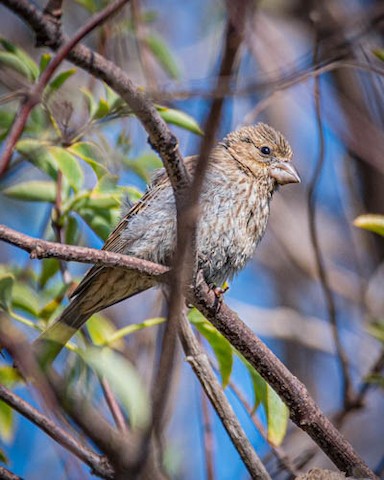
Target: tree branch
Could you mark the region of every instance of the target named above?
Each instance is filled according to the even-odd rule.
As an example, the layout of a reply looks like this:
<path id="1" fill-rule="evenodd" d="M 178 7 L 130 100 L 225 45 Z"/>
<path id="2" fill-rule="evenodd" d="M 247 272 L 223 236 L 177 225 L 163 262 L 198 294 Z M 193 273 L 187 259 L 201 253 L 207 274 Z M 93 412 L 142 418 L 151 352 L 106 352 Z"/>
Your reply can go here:
<path id="1" fill-rule="evenodd" d="M 207 356 L 202 349 L 193 333 L 191 326 L 184 313 L 180 320 L 180 337 L 187 360 L 190 364 L 207 396 L 212 404 L 224 427 L 253 479 L 270 480 L 270 477 L 260 459 L 257 455 L 239 422 L 217 378 L 212 369 Z"/>
<path id="2" fill-rule="evenodd" d="M 177 139 L 171 132 L 165 122 L 160 116 L 153 104 L 148 100 L 142 90 L 135 86 L 123 70 L 102 56 L 83 45 L 78 44 L 70 52 L 67 57 L 71 62 L 85 70 L 92 75 L 106 83 L 124 99 L 141 122 L 149 135 L 149 142 L 157 151 L 162 159 L 169 178 L 174 189 L 178 206 L 190 181 L 178 147 Z M 2 3 L 16 14 L 28 24 L 36 34 L 38 46 L 47 46 L 56 50 L 69 40 L 66 36 L 58 34 L 56 26 L 37 8 L 31 3 L 26 0 L 1 0 Z"/>
<path id="3" fill-rule="evenodd" d="M 52 421 L 24 400 L 12 392 L 3 385 L 0 385 L 0 399 L 33 423 L 59 444 L 72 453 L 90 467 L 96 475 L 106 478 L 113 478 L 113 470 L 106 458 L 94 452 L 78 441 L 67 432 L 58 426 Z"/>
<path id="4" fill-rule="evenodd" d="M 187 300 L 197 308 L 227 339 L 249 362 L 258 372 L 276 391 L 290 410 L 290 417 L 295 424 L 310 436 L 339 469 L 351 476 L 371 478 L 376 478 L 374 474 L 353 449 L 349 443 L 324 415 L 305 387 L 246 325 L 241 320 L 238 315 L 222 303 L 218 311 L 217 306 L 217 300 L 213 292 L 208 289 L 206 283 L 198 281 L 187 296 Z"/>

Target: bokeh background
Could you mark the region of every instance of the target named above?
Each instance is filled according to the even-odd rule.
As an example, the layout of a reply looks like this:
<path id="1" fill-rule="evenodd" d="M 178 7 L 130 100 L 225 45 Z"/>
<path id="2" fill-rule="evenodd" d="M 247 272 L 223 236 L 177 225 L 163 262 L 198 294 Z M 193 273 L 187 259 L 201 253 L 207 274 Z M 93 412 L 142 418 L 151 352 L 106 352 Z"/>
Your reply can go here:
<path id="1" fill-rule="evenodd" d="M 384 243 L 380 237 L 353 227 L 353 220 L 362 213 L 384 213 L 384 162 L 383 53 L 384 3 L 370 0 L 272 0 L 253 2 L 253 14 L 247 19 L 237 72 L 232 81 L 220 127 L 220 137 L 239 126 L 264 121 L 284 133 L 293 147 L 295 164 L 302 177 L 302 184 L 284 187 L 274 196 L 268 230 L 252 261 L 231 284 L 225 300 L 305 384 L 325 412 L 341 421 L 341 429 L 371 467 L 382 469 L 384 449 L 382 389 L 370 383 L 362 408 L 343 413 L 343 379 L 330 321 L 329 309 L 319 277 L 310 225 L 316 224 L 315 232 L 335 309 L 339 336 L 346 356 L 353 389 L 357 391 L 384 349 L 371 330 L 384 316 Z M 189 2 L 138 0 L 85 41 L 125 69 L 136 83 L 145 86 L 159 103 L 187 112 L 203 126 L 220 62 L 227 10 L 224 2 L 195 0 Z M 170 407 L 167 447 L 168 462 L 174 478 L 189 479 L 206 478 L 201 389 L 180 352 L 177 378 Z M 47 473 L 52 478 L 89 478 L 90 474 L 24 419 L 18 416 L 12 438 L 1 446 L 8 458 L 11 470 L 27 479 L 36 479 Z M 133 161 L 142 155 L 151 156 L 150 168 L 157 166 L 141 125 L 131 117 L 102 124 L 88 135 L 101 135 L 110 146 L 105 148 L 105 162 L 119 177 L 119 183 L 144 190 L 146 182 L 131 169 L 120 166 L 123 156 Z M 18 201 L 0 193 L 0 222 L 32 236 L 42 236 L 50 213 L 50 205 Z M 216 417 L 209 407 L 214 439 L 213 454 L 216 478 L 225 480 L 247 478 L 246 470 Z M 136 323 L 160 313 L 158 292 L 149 292 L 110 309 L 106 314 L 119 325 Z M 79 70 L 67 83 L 55 107 L 58 117 L 64 100 L 73 104 L 72 127 L 78 129 L 84 117 L 80 89 L 84 85 L 101 92 L 103 87 Z M 283 446 L 291 461 L 306 466 L 331 466 L 323 455 L 312 455 L 313 443 L 291 426 Z M 149 382 L 156 344 L 156 328 L 137 333 L 129 342 L 130 357 Z M 0 34 L 37 58 L 42 52 L 33 48 L 33 34 L 11 13 L 0 4 Z M 280 470 L 261 436 L 229 386 L 228 395 L 247 432 L 275 478 L 287 478 L 287 473 Z M 162 38 L 174 62 L 174 79 L 148 48 L 144 50 L 138 38 L 151 34 Z M 64 2 L 63 26 L 68 34 L 74 33 L 90 14 L 79 2 Z M 18 250 L 0 242 L 0 261 L 4 264 L 14 263 L 24 268 L 40 268 Z M 200 138 L 187 130 L 173 126 L 185 156 L 198 152 Z M 31 165 L 20 165 L 1 180 L 3 188 L 40 174 Z M 253 398 L 251 384 L 240 362 L 235 361 L 232 380 L 249 400 Z M 101 248 L 102 240 L 82 223 L 82 244 Z M 0 87 L 3 94 L 15 87 L 14 79 L 0 69 Z M 18 393 L 35 403 L 34 395 L 20 386 Z M 72 276 L 80 276 L 85 267 L 70 265 Z M 134 16 L 141 19 L 138 32 L 131 28 Z M 312 189 L 315 206 L 309 210 L 309 196 Z M 320 113 L 316 115 L 316 87 Z"/>

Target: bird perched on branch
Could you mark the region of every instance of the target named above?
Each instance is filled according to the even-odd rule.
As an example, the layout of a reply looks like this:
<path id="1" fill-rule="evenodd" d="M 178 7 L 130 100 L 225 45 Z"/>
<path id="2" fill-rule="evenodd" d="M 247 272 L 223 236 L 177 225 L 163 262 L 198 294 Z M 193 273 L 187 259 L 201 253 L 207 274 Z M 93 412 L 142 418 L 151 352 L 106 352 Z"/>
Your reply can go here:
<path id="1" fill-rule="evenodd" d="M 201 270 L 208 284 L 219 286 L 241 269 L 251 256 L 265 231 L 269 215 L 269 205 L 272 195 L 279 185 L 300 182 L 300 177 L 291 163 L 292 150 L 284 136 L 266 124 L 260 123 L 255 126 L 245 127 L 229 134 L 212 150 L 199 201 L 200 210 L 196 236 L 196 244 L 198 263 L 197 268 Z M 123 217 L 104 245 L 103 249 L 138 257 L 167 266 L 171 265 L 176 242 L 176 209 L 173 191 L 165 170 L 160 170 L 145 194 Z M 94 265 L 88 272 L 72 295 L 71 303 L 37 340 L 34 346 L 38 355 L 49 350 L 49 358 L 53 359 L 76 331 L 80 329 L 92 314 L 156 285 L 150 276 L 137 272 Z M 185 160 L 188 171 L 193 175 L 198 158 L 194 156 Z"/>

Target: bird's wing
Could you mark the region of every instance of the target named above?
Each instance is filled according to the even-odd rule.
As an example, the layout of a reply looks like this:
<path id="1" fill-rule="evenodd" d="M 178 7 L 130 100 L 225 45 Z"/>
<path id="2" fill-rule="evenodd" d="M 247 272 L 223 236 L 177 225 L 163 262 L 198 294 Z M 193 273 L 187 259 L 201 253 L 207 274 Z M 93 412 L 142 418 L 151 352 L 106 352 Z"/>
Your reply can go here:
<path id="1" fill-rule="evenodd" d="M 157 196 L 158 192 L 162 190 L 167 184 L 169 181 L 164 169 L 161 169 L 154 177 L 150 186 L 145 193 L 122 218 L 116 227 L 111 233 L 105 243 L 102 249 L 118 253 L 123 253 L 127 246 L 126 241 L 122 238 L 122 234 L 131 218 L 143 211 L 149 204 L 151 200 Z M 70 299 L 84 292 L 89 286 L 96 276 L 98 276 L 105 267 L 96 265 L 89 270 L 74 291 L 70 294 Z"/>

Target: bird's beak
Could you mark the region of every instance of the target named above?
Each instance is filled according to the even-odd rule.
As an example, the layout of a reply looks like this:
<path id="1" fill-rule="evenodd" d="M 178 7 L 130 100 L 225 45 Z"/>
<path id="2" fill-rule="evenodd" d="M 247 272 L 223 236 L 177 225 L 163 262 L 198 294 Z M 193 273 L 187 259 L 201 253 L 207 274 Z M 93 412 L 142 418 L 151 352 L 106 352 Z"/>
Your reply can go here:
<path id="1" fill-rule="evenodd" d="M 273 167 L 270 172 L 271 177 L 274 178 L 279 185 L 283 185 L 291 183 L 300 183 L 301 179 L 297 171 L 292 164 L 286 161 L 278 161 Z"/>

